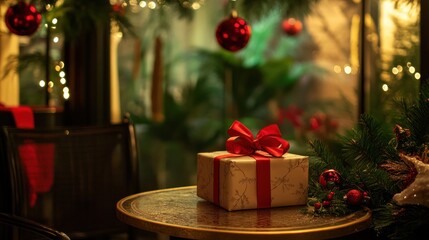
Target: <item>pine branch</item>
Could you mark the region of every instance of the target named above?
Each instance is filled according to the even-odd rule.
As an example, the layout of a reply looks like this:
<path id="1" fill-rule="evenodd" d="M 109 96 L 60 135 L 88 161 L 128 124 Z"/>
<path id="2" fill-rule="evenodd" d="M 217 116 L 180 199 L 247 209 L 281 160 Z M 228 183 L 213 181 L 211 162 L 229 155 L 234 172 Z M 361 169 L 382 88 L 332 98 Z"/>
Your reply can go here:
<path id="1" fill-rule="evenodd" d="M 286 16 L 293 17 L 301 17 L 309 13 L 314 6 L 319 0 L 290 0 L 286 1 L 282 0 L 263 0 L 265 1 L 257 0 L 243 0 L 237 1 L 240 5 L 243 10 L 245 17 L 254 18 L 259 18 L 268 12 L 274 9 L 279 9 L 286 18 Z"/>
<path id="2" fill-rule="evenodd" d="M 386 151 L 389 147 L 388 143 L 392 136 L 389 136 L 382 128 L 380 124 L 375 121 L 370 115 L 363 114 L 360 119 L 357 129 L 350 131 L 348 136 L 343 137 L 344 146 L 342 154 L 351 166 L 360 164 L 362 166 L 357 166 L 358 168 L 371 167 L 377 166 L 377 165 L 386 160 Z"/>

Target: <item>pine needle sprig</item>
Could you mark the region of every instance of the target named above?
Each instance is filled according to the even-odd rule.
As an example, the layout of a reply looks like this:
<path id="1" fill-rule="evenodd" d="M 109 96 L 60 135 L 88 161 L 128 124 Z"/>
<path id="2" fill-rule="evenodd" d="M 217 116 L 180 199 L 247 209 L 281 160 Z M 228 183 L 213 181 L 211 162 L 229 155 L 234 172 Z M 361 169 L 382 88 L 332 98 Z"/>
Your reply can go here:
<path id="1" fill-rule="evenodd" d="M 269 12 L 273 9 L 277 9 L 281 10 L 283 15 L 286 16 L 292 15 L 293 16 L 303 16 L 307 14 L 311 11 L 314 6 L 319 0 L 290 0 L 286 1 L 272 0 L 263 0 L 265 1 L 257 0 L 241 0 L 241 6 L 243 11 L 246 16 L 256 19 Z"/>
<path id="2" fill-rule="evenodd" d="M 398 117 L 397 121 L 399 125 L 404 128 L 409 129 L 411 133 L 410 140 L 415 146 L 415 151 L 421 152 L 423 147 L 429 143 L 429 126 L 428 122 L 429 116 L 429 86 L 423 86 L 418 100 L 416 101 L 403 99 L 395 101 L 396 104 L 402 111 L 398 113 Z"/>
<path id="3" fill-rule="evenodd" d="M 344 158 L 348 160 L 347 164 L 352 166 L 357 165 L 363 165 L 356 167 L 362 168 L 366 166 L 369 167 L 374 167 L 386 160 L 386 150 L 389 146 L 388 143 L 393 136 L 389 136 L 377 121 L 367 114 L 363 114 L 358 122 L 358 126 L 342 138 L 344 145 L 342 153 Z"/>
<path id="4" fill-rule="evenodd" d="M 324 170 L 329 169 L 327 168 L 335 169 L 339 171 L 346 170 L 342 160 L 339 156 L 337 149 L 331 147 L 325 143 L 318 139 L 315 139 L 309 142 L 309 146 L 313 153 L 311 155 L 315 157 L 310 161 L 314 164 L 313 167 L 315 167 L 319 174 Z"/>

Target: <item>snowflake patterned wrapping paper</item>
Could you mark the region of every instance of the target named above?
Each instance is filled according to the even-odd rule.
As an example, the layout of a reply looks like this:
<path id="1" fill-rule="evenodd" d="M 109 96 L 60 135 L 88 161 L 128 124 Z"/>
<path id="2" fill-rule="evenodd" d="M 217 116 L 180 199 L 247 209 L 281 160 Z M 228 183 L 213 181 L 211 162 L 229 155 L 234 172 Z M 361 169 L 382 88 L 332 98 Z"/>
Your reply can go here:
<path id="1" fill-rule="evenodd" d="M 256 161 L 253 157 L 249 156 L 227 157 L 219 159 L 219 178 L 218 187 L 215 182 L 214 159 L 215 157 L 229 154 L 225 151 L 219 151 L 215 152 L 198 153 L 197 164 L 197 195 L 201 198 L 218 205 L 223 208 L 229 211 L 249 209 L 258 209 Z M 271 198 L 271 207 L 275 207 L 299 205 L 304 205 L 307 203 L 308 187 L 308 156 L 303 156 L 290 153 L 285 153 L 282 157 L 278 158 L 274 157 L 270 157 L 269 169 Z M 216 201 L 215 187 L 219 188 L 218 201 Z"/>

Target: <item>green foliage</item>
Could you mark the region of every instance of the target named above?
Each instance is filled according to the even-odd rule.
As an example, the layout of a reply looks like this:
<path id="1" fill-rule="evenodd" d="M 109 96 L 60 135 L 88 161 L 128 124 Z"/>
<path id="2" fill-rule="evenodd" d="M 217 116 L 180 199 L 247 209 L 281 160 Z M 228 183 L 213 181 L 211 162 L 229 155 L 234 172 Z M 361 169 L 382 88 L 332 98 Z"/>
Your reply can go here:
<path id="1" fill-rule="evenodd" d="M 89 31 L 100 25 L 100 24 L 110 26 L 109 22 L 113 13 L 112 7 L 108 1 L 100 0 L 84 1 L 86 0 L 64 0 L 64 2 L 58 6 L 53 7 L 52 10 L 45 12 L 46 23 L 50 23 L 54 17 L 58 19 L 58 31 L 64 34 L 67 39 L 71 39 Z"/>
<path id="2" fill-rule="evenodd" d="M 132 116 L 134 122 L 139 123 L 143 123 L 147 128 L 147 134 L 162 141 L 171 142 L 177 141 L 185 148 L 195 153 L 213 146 L 213 142 L 221 135 L 220 131 L 223 127 L 223 123 L 219 120 L 222 116 L 218 99 L 221 97 L 221 91 L 211 81 L 198 81 L 194 84 L 188 84 L 181 89 L 180 98 L 175 97 L 171 91 L 167 89 L 164 94 L 164 113 L 165 119 L 161 122 L 155 122 L 148 118 L 137 115 Z"/>
<path id="3" fill-rule="evenodd" d="M 287 16 L 302 16 L 310 12 L 314 4 L 315 4 L 320 0 L 290 0 L 286 1 L 282 0 L 263 0 L 265 1 L 257 0 L 240 0 L 242 1 L 237 1 L 245 14 L 247 16 L 254 18 L 258 18 L 262 17 L 265 13 L 270 11 L 273 9 L 279 9 L 282 11 L 282 15 Z"/>
<path id="4" fill-rule="evenodd" d="M 315 155 L 310 160 L 310 175 L 309 204 L 325 199 L 328 192 L 334 190 L 336 194 L 330 208 L 323 209 L 319 211 L 309 210 L 316 215 L 324 214 L 337 215 L 346 214 L 359 208 L 351 206 L 340 200 L 349 189 L 358 189 L 369 194 L 370 198 L 363 206 L 373 209 L 373 222 L 374 228 L 380 236 L 385 236 L 391 239 L 415 239 L 429 224 L 429 208 L 419 205 L 406 205 L 400 206 L 391 200 L 393 195 L 403 190 L 403 184 L 399 178 L 384 167 L 386 163 L 402 163 L 398 151 L 398 136 L 393 134 L 393 127 L 381 123 L 370 115 L 363 114 L 356 128 L 339 137 L 335 142 L 329 144 L 316 140 L 310 143 Z M 420 157 L 427 151 L 429 131 L 429 93 L 427 85 L 422 87 L 419 99 L 412 101 L 400 101 L 401 109 L 399 109 L 397 123 L 405 129 L 410 129 L 411 136 L 407 140 L 416 148 L 409 148 L 401 149 L 402 153 Z M 321 173 L 327 169 L 335 169 L 341 174 L 342 184 L 329 188 L 321 186 L 318 180 Z"/>
<path id="5" fill-rule="evenodd" d="M 8 64 L 5 67 L 4 72 L 2 78 L 3 78 L 8 75 L 8 74 L 16 71 L 20 72 L 26 70 L 43 69 L 44 71 L 44 63 L 46 62 L 45 55 L 39 52 L 34 52 L 36 53 L 31 53 L 23 55 L 17 56 L 10 56 L 8 60 Z M 33 69 L 28 69 L 30 67 Z"/>
<path id="6" fill-rule="evenodd" d="M 402 127 L 407 128 L 413 133 L 411 137 L 417 146 L 420 146 L 424 144 L 429 142 L 429 125 L 427 124 L 428 120 L 429 112 L 429 106 L 428 102 L 429 96 L 429 87 L 427 84 L 423 84 L 420 93 L 418 97 L 417 104 L 411 104 L 414 102 L 411 100 L 404 100 L 398 101 L 397 107 L 405 110 L 399 113 L 397 121 Z"/>

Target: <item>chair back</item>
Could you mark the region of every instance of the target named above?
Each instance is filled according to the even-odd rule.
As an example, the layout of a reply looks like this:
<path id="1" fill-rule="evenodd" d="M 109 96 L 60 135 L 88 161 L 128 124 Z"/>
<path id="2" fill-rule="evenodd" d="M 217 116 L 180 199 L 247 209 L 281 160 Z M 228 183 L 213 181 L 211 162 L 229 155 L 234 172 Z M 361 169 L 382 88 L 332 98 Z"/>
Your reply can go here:
<path id="1" fill-rule="evenodd" d="M 125 196 L 135 193 L 139 190 L 137 168 L 137 150 L 135 130 L 132 122 L 112 125 L 85 127 L 81 126 L 25 129 L 4 126 L 3 130 L 12 186 L 12 209 L 14 214 L 23 216 L 63 231 L 73 239 L 80 239 L 104 236 L 111 234 L 128 232 L 129 227 L 118 220 L 115 213 L 116 202 Z"/>
<path id="2" fill-rule="evenodd" d="M 25 218 L 5 213 L 0 213 L 0 239 L 30 240 L 38 239 L 41 240 L 70 240 L 70 238 L 64 233 L 57 230 L 36 222 Z"/>

